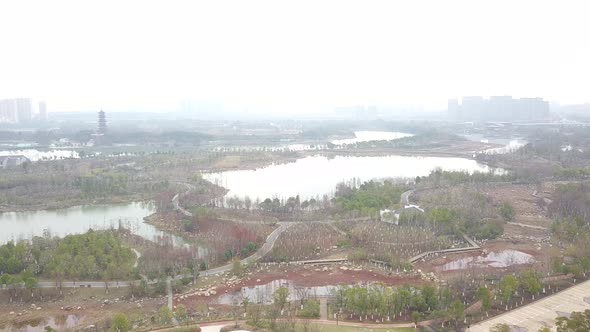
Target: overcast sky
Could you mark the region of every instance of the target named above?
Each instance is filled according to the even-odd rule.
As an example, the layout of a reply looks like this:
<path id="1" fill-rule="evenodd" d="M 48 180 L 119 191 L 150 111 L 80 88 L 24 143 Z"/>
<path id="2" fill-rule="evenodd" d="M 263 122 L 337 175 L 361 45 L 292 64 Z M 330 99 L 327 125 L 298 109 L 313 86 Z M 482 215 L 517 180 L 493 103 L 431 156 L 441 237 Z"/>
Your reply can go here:
<path id="1" fill-rule="evenodd" d="M 104 109 L 176 110 L 181 101 L 188 99 L 219 102 L 232 107 L 289 112 L 302 112 L 341 105 L 362 104 L 419 104 L 429 108 L 446 108 L 446 98 L 465 95 L 492 95 L 539 96 L 564 103 L 590 102 L 590 15 L 590 1 L 475 1 L 415 1 L 277 1 L 121 1 L 1 0 L 0 7 L 0 97 L 28 96 L 47 100 L 50 111 L 66 111 Z"/>

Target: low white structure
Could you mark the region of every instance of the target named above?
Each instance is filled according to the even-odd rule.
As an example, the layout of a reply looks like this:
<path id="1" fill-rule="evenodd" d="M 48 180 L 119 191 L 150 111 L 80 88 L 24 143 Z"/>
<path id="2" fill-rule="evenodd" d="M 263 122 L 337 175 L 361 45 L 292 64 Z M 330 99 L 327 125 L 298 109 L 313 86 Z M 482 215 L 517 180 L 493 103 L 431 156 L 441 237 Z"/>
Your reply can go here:
<path id="1" fill-rule="evenodd" d="M 401 209 L 397 210 L 393 210 L 387 209 L 380 210 L 380 221 L 397 225 L 399 224 L 400 214 L 405 212 L 408 213 L 424 213 L 425 211 L 417 205 L 410 204 L 405 206 Z"/>
<path id="2" fill-rule="evenodd" d="M 398 214 L 395 210 L 385 209 L 384 210 L 380 210 L 380 219 L 381 221 L 398 225 L 399 221 L 399 212 Z"/>

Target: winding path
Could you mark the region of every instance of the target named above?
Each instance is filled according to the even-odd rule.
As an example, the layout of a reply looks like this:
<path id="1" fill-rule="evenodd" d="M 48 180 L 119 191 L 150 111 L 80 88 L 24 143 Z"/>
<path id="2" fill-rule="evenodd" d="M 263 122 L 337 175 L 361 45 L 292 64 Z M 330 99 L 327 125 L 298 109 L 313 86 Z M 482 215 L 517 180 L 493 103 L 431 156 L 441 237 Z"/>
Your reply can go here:
<path id="1" fill-rule="evenodd" d="M 241 264 L 250 264 L 260 259 L 271 251 L 276 241 L 284 231 L 295 223 L 279 223 L 279 226 L 269 235 L 261 248 L 254 254 L 241 260 Z M 129 287 L 131 283 L 138 284 L 140 281 L 127 281 L 122 280 L 106 282 L 102 281 L 64 281 L 61 283 L 61 287 L 66 288 L 107 288 L 105 287 L 112 288 Z M 231 270 L 232 265 L 231 263 L 222 266 L 205 270 L 200 272 L 200 276 L 208 276 L 227 272 Z M 42 281 L 38 283 L 38 288 L 53 288 L 59 284 L 54 281 Z M 173 279 L 176 280 L 186 278 L 192 278 L 192 275 L 186 274 L 187 275 L 182 274 L 174 277 Z M 149 283 L 154 283 L 157 281 L 153 281 Z"/>

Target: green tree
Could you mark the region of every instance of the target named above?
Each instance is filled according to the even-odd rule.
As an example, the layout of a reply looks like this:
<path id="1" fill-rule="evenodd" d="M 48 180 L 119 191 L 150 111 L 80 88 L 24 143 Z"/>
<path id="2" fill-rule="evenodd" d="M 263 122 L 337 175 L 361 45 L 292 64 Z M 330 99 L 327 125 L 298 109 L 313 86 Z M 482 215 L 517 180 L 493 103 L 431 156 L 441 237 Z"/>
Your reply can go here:
<path id="1" fill-rule="evenodd" d="M 501 280 L 499 284 L 499 289 L 501 298 L 503 302 L 507 303 L 511 300 L 515 293 L 518 287 L 519 283 L 518 279 L 515 277 L 511 275 L 505 275 Z"/>
<path id="2" fill-rule="evenodd" d="M 111 324 L 111 328 L 110 330 L 114 332 L 124 332 L 129 331 L 133 328 L 127 317 L 122 313 L 117 313 L 113 318 Z"/>
<path id="3" fill-rule="evenodd" d="M 557 332 L 573 332 L 590 331 L 590 309 L 588 309 L 583 312 L 573 312 L 568 319 L 568 317 L 557 317 L 556 322 Z"/>
<path id="4" fill-rule="evenodd" d="M 413 311 L 411 315 L 412 320 L 417 328 L 417 325 L 421 318 L 421 313 L 417 311 Z"/>
<path id="5" fill-rule="evenodd" d="M 506 221 L 511 221 L 514 219 L 515 213 L 514 209 L 511 204 L 507 203 L 509 202 L 505 202 L 500 205 L 500 206 L 498 211 L 501 217 Z"/>
<path id="6" fill-rule="evenodd" d="M 282 311 L 285 307 L 287 303 L 289 294 L 289 289 L 285 287 L 281 287 L 277 289 L 273 295 L 273 302 L 279 311 Z"/>
<path id="7" fill-rule="evenodd" d="M 450 315 L 452 320 L 456 323 L 464 319 L 465 315 L 465 305 L 459 300 L 455 300 L 451 305 Z"/>
<path id="8" fill-rule="evenodd" d="M 243 267 L 240 260 L 236 258 L 236 259 L 233 260 L 232 265 L 231 273 L 236 276 L 241 276 L 243 272 Z"/>
<path id="9" fill-rule="evenodd" d="M 487 312 L 490 310 L 492 301 L 491 300 L 491 292 L 488 288 L 482 287 L 480 287 L 476 292 L 476 297 L 480 302 L 481 300 L 481 307 L 482 311 Z"/>
<path id="10" fill-rule="evenodd" d="M 511 331 L 510 327 L 506 324 L 496 324 L 488 331 L 493 332 L 509 332 Z"/>
<path id="11" fill-rule="evenodd" d="M 172 311 L 167 307 L 169 306 L 162 306 L 159 311 L 158 313 L 158 317 L 160 324 L 170 324 L 172 321 L 173 315 Z"/>
<path id="12" fill-rule="evenodd" d="M 25 288 L 31 291 L 31 297 L 33 297 L 33 292 L 35 288 L 36 288 L 38 283 L 36 278 L 33 277 L 31 272 L 29 271 L 24 271 L 21 276 L 21 280 L 25 283 Z"/>
<path id="13" fill-rule="evenodd" d="M 421 293 L 427 306 L 429 311 L 435 310 L 438 306 L 438 298 L 436 295 L 436 291 L 434 287 L 430 285 L 426 285 L 422 287 Z"/>
<path id="14" fill-rule="evenodd" d="M 521 283 L 523 287 L 529 294 L 535 295 L 542 291 L 543 286 L 540 277 L 535 270 L 529 269 L 521 274 Z"/>
<path id="15" fill-rule="evenodd" d="M 303 308 L 304 309 L 300 311 L 299 316 L 303 318 L 319 318 L 320 316 L 320 306 L 318 302 L 314 300 L 308 300 L 304 303 Z"/>
<path id="16" fill-rule="evenodd" d="M 182 304 L 181 304 L 177 306 L 175 313 L 175 317 L 180 323 L 184 323 L 186 321 L 188 317 L 188 313 L 186 307 Z"/>

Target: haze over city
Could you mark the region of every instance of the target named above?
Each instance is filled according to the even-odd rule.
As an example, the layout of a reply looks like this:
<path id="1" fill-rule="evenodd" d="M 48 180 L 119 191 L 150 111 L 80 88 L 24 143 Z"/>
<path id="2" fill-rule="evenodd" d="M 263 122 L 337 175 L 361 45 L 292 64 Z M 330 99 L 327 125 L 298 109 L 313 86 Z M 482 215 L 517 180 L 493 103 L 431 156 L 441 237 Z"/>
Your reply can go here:
<path id="1" fill-rule="evenodd" d="M 590 76 L 589 1 L 369 0 L 281 1 L 22 0 L 0 2 L 0 302 L 0 332 L 233 332 L 590 332 L 590 98 L 587 81 Z"/>
<path id="2" fill-rule="evenodd" d="M 4 51 L 0 53 L 0 98 L 31 97 L 47 101 L 49 112 L 110 110 L 115 111 L 179 111 L 189 103 L 221 105 L 224 110 L 257 114 L 307 114 L 315 112 L 331 112 L 335 107 L 356 105 L 411 106 L 413 110 L 445 110 L 448 98 L 474 95 L 512 95 L 518 97 L 542 97 L 549 101 L 570 104 L 590 102 L 585 83 L 590 75 L 590 46 L 586 41 L 590 26 L 587 1 L 416 1 L 406 2 L 300 1 L 288 4 L 271 1 L 218 1 L 214 2 L 168 1 L 165 6 L 153 1 L 103 1 L 91 3 L 59 0 L 55 1 L 16 1 L 1 3 L 0 35 Z"/>

